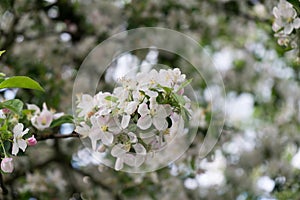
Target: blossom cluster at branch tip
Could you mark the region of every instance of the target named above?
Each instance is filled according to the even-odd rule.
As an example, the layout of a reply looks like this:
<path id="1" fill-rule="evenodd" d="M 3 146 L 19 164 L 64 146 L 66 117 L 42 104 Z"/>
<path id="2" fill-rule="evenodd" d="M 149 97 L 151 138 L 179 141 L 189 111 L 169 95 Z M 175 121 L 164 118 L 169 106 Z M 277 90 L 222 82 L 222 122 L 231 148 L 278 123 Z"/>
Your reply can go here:
<path id="1" fill-rule="evenodd" d="M 75 131 L 80 134 L 82 138 L 90 138 L 92 149 L 99 152 L 105 152 L 116 158 L 115 169 L 119 170 L 123 168 L 125 164 L 131 167 L 139 167 L 145 162 L 147 153 L 158 150 L 167 144 L 178 133 L 182 133 L 184 129 L 184 120 L 190 116 L 190 107 L 191 101 L 184 93 L 185 86 L 189 84 L 192 80 L 186 80 L 186 77 L 178 68 L 166 70 L 162 69 L 158 71 L 154 69 L 147 73 L 143 72 L 138 73 L 135 78 L 121 77 L 118 82 L 120 86 L 116 87 L 112 93 L 106 92 L 100 92 L 93 96 L 86 94 L 82 94 L 78 96 L 77 109 L 78 116 Z"/>
<path id="2" fill-rule="evenodd" d="M 275 33 L 275 37 L 279 38 L 278 39 L 278 44 L 282 46 L 290 46 L 294 48 L 298 47 L 297 46 L 297 41 L 296 43 L 297 38 L 293 32 L 295 30 L 299 29 L 300 27 L 300 19 L 295 9 L 292 4 L 291 4 L 285 0 L 280 0 L 279 4 L 275 7 L 273 9 L 273 14 L 275 18 L 273 23 L 272 28 Z"/>

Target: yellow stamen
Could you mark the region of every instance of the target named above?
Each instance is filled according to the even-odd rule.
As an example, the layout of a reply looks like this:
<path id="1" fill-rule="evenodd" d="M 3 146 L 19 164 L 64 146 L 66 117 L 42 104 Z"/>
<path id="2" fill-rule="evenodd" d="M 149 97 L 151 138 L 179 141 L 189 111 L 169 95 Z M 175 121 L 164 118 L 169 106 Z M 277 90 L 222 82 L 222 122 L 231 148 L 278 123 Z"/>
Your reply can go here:
<path id="1" fill-rule="evenodd" d="M 108 126 L 107 125 L 103 125 L 102 127 L 101 125 L 101 130 L 104 132 L 108 131 Z"/>

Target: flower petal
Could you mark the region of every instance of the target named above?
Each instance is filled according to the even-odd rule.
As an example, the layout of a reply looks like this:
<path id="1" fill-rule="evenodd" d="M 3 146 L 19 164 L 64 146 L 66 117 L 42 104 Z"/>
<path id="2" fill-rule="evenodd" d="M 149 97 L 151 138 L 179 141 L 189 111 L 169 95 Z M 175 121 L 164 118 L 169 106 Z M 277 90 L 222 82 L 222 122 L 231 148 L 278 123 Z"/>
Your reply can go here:
<path id="1" fill-rule="evenodd" d="M 120 170 L 122 169 L 124 165 L 123 162 L 123 158 L 118 157 L 116 160 L 115 166 L 115 170 L 119 171 Z"/>
<path id="2" fill-rule="evenodd" d="M 39 114 L 40 112 L 40 108 L 34 104 L 27 104 L 27 109 L 29 110 L 33 110 L 34 112 L 34 114 Z"/>
<path id="3" fill-rule="evenodd" d="M 284 28 L 284 32 L 285 34 L 289 34 L 293 31 L 293 27 L 292 24 L 287 24 Z"/>
<path id="4" fill-rule="evenodd" d="M 125 112 L 130 115 L 134 112 L 135 112 L 136 108 L 137 110 L 138 102 L 134 101 L 132 101 L 128 103 L 127 107 L 125 107 L 124 112 Z"/>
<path id="5" fill-rule="evenodd" d="M 118 144 L 114 146 L 111 151 L 111 155 L 114 157 L 122 157 L 126 152 L 124 148 L 123 150 L 123 145 L 119 144 Z"/>
<path id="6" fill-rule="evenodd" d="M 13 155 L 17 155 L 17 154 L 19 151 L 19 147 L 17 143 L 17 142 L 14 141 L 12 148 L 12 153 Z"/>
<path id="7" fill-rule="evenodd" d="M 124 129 L 127 128 L 128 125 L 131 117 L 129 116 L 131 115 L 123 115 L 121 123 L 121 127 Z"/>
<path id="8" fill-rule="evenodd" d="M 150 116 L 151 115 L 144 115 L 146 116 L 141 116 L 138 120 L 137 125 L 140 129 L 145 130 L 149 128 L 150 128 L 151 124 L 152 124 L 152 120 Z"/>
<path id="9" fill-rule="evenodd" d="M 17 142 L 20 149 L 22 149 L 23 153 L 24 152 L 27 146 L 27 144 L 25 140 L 23 139 L 19 139 Z"/>
<path id="10" fill-rule="evenodd" d="M 274 14 L 275 18 L 279 18 L 280 17 L 280 13 L 278 8 L 276 7 L 274 7 L 273 10 L 273 16 Z"/>
<path id="11" fill-rule="evenodd" d="M 145 155 L 146 154 L 146 150 L 144 146 L 142 144 L 138 143 L 136 144 L 134 144 L 133 147 L 136 153 L 141 155 Z"/>
<path id="12" fill-rule="evenodd" d="M 138 113 L 142 116 L 148 115 L 150 112 L 149 108 L 148 110 L 148 105 L 146 103 L 142 103 L 142 105 L 141 103 L 138 109 Z"/>
<path id="13" fill-rule="evenodd" d="M 22 133 L 24 126 L 22 123 L 18 123 L 18 124 L 14 126 L 13 131 L 14 135 L 16 136 L 20 136 Z"/>
<path id="14" fill-rule="evenodd" d="M 135 156 L 130 153 L 128 153 L 124 155 L 123 160 L 125 163 L 126 164 L 130 166 L 135 167 Z"/>
<path id="15" fill-rule="evenodd" d="M 144 163 L 146 159 L 144 155 L 136 155 L 135 160 L 135 167 L 139 167 Z"/>
<path id="16" fill-rule="evenodd" d="M 114 137 L 113 134 L 107 131 L 103 131 L 102 133 L 101 131 L 101 139 L 103 143 L 104 144 L 110 146 L 113 142 Z"/>
<path id="17" fill-rule="evenodd" d="M 138 141 L 137 138 L 136 134 L 132 133 L 134 132 L 129 132 L 128 135 L 131 143 L 136 143 Z"/>
<path id="18" fill-rule="evenodd" d="M 91 139 L 92 149 L 95 150 L 96 150 L 96 147 L 97 141 L 101 139 L 100 131 L 94 130 L 92 130 L 89 135 L 90 141 Z"/>
<path id="19" fill-rule="evenodd" d="M 164 118 L 162 118 L 157 116 L 153 118 L 153 124 L 157 130 L 164 130 L 168 127 L 168 123 L 166 119 Z"/>
<path id="20" fill-rule="evenodd" d="M 300 18 L 296 18 L 293 23 L 294 28 L 296 29 L 300 28 Z"/>
<path id="21" fill-rule="evenodd" d="M 62 112 L 58 113 L 57 113 L 53 115 L 53 119 L 57 119 L 63 116 L 65 114 Z"/>

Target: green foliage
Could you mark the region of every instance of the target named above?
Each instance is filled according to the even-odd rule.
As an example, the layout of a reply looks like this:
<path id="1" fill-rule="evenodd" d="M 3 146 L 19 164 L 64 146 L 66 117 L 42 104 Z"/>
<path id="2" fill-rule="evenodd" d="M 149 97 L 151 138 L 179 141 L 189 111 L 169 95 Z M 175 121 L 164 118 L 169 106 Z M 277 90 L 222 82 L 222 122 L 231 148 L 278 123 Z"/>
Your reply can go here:
<path id="1" fill-rule="evenodd" d="M 182 89 L 188 85 L 192 82 L 192 79 L 189 79 L 187 80 L 181 84 L 178 88 L 176 92 L 178 92 Z"/>
<path id="2" fill-rule="evenodd" d="M 28 77 L 24 76 L 14 76 L 6 79 L 0 83 L 0 89 L 9 88 L 20 88 L 31 89 L 35 90 L 44 91 L 44 90 L 40 85 L 39 83 Z"/>
<path id="3" fill-rule="evenodd" d="M 74 123 L 73 118 L 73 116 L 69 115 L 65 115 L 55 120 L 53 120 L 50 126 L 50 128 L 52 128 L 57 127 L 65 123 Z"/>
<path id="4" fill-rule="evenodd" d="M 6 108 L 17 114 L 21 114 L 22 113 L 23 105 L 24 105 L 22 101 L 18 99 L 11 99 L 13 100 L 9 100 L 2 102 L 0 102 L 0 109 Z"/>
<path id="5" fill-rule="evenodd" d="M 117 102 L 118 98 L 113 96 L 106 96 L 105 99 L 106 100 L 113 102 Z"/>
<path id="6" fill-rule="evenodd" d="M 3 51 L 0 51 L 0 57 L 4 52 L 5 54 L 5 50 L 1 50 Z"/>
<path id="7" fill-rule="evenodd" d="M 0 139 L 3 141 L 11 139 L 12 135 L 12 133 L 8 130 L 8 126 L 7 123 L 3 123 L 5 124 L 1 127 L 0 128 L 0 134 L 1 132 L 0 137 Z"/>

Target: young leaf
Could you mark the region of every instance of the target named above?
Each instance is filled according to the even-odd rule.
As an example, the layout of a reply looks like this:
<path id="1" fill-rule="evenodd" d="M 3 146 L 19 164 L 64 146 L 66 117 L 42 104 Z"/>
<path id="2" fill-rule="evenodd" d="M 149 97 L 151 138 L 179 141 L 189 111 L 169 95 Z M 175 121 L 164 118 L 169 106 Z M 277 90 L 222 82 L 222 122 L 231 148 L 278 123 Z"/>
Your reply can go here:
<path id="1" fill-rule="evenodd" d="M 17 114 L 21 114 L 23 108 L 23 104 L 24 105 L 22 101 L 18 99 L 11 99 L 13 100 L 9 100 L 2 102 L 0 102 L 0 109 L 6 108 L 12 111 Z"/>
<path id="2" fill-rule="evenodd" d="M 180 85 L 176 92 L 176 93 L 180 91 L 182 89 L 188 85 L 192 82 L 192 79 L 188 79 L 190 80 L 187 80 Z"/>
<path id="3" fill-rule="evenodd" d="M 176 100 L 180 106 L 184 106 L 186 102 L 183 96 L 179 95 L 175 93 L 172 94 L 173 96 Z"/>
<path id="4" fill-rule="evenodd" d="M 106 96 L 105 99 L 106 100 L 113 102 L 117 102 L 118 98 L 113 96 Z"/>
<path id="5" fill-rule="evenodd" d="M 158 83 L 158 87 L 163 88 L 161 89 L 166 90 L 164 91 L 168 94 L 172 92 L 172 88 L 166 87 L 159 84 Z"/>
<path id="6" fill-rule="evenodd" d="M 65 123 L 74 123 L 73 120 L 73 116 L 69 115 L 65 115 L 55 120 L 53 120 L 50 126 L 50 128 L 58 127 L 59 126 Z"/>
<path id="7" fill-rule="evenodd" d="M 0 51 L 0 57 L 4 52 L 5 54 L 5 50 L 1 50 L 3 51 Z"/>
<path id="8" fill-rule="evenodd" d="M 21 88 L 32 89 L 41 91 L 45 91 L 44 90 L 40 85 L 39 83 L 28 77 L 24 76 L 14 76 L 9 78 L 8 78 L 1 82 L 0 85 L 0 89 L 7 88 Z"/>

